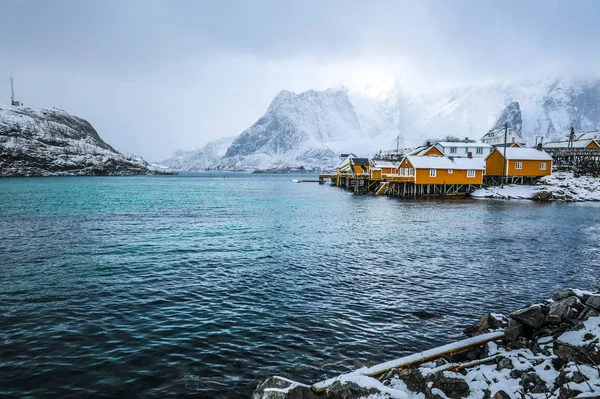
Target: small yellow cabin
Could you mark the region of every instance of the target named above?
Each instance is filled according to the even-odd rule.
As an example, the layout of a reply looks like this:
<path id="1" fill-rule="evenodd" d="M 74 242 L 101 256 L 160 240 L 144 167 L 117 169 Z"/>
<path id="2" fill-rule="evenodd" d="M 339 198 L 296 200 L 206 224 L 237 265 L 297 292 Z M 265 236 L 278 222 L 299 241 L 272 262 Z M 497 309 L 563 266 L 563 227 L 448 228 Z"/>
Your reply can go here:
<path id="1" fill-rule="evenodd" d="M 375 160 L 371 160 L 369 168 L 370 176 L 371 180 L 380 180 L 385 178 L 390 175 L 397 175 L 398 171 L 399 162 L 387 161 Z"/>
<path id="2" fill-rule="evenodd" d="M 533 148 L 515 148 L 511 147 L 504 149 L 497 148 L 485 158 L 487 176 L 502 176 L 503 166 L 505 170 L 504 176 L 511 177 L 540 177 L 552 174 L 552 157 L 544 151 Z M 504 162 L 504 153 L 506 153 L 506 162 Z"/>

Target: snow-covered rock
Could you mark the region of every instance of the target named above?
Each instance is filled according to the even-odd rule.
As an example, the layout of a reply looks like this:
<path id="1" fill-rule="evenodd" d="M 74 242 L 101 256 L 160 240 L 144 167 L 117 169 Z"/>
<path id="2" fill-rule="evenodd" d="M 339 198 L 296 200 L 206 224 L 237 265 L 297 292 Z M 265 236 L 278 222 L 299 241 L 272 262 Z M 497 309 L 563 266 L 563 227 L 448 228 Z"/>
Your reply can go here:
<path id="1" fill-rule="evenodd" d="M 130 156 L 124 156 L 103 141 L 88 121 L 58 109 L 35 109 L 23 107 L 0 106 L 0 177 L 19 176 L 94 175 L 126 175 L 154 173 L 143 159 Z"/>
<path id="2" fill-rule="evenodd" d="M 568 289 L 559 291 L 560 301 L 570 300 L 569 309 L 559 316 L 549 311 L 554 303 L 552 299 L 511 313 L 511 322 L 519 324 L 525 314 L 536 308 L 535 323 L 531 323 L 530 317 L 525 318 L 526 323 L 517 335 L 508 334 L 511 323 L 503 329 L 500 325 L 479 322 L 468 331 L 480 329 L 484 324 L 488 325 L 481 332 L 493 338 L 480 341 L 475 349 L 461 351 L 464 341 L 429 350 L 375 366 L 380 372 L 373 372 L 373 367 L 364 368 L 327 380 L 327 386 L 313 385 L 330 399 L 438 399 L 442 398 L 463 399 L 495 398 L 500 399 L 537 398 L 541 399 L 600 398 L 600 312 L 582 303 L 582 299 L 599 295 L 586 291 Z M 263 399 L 314 398 L 307 386 L 282 377 L 268 379 L 258 386 L 253 397 Z M 505 319 L 498 315 L 493 315 L 495 320 Z M 274 391 L 279 396 L 271 396 Z M 537 322 L 538 317 L 544 322 Z M 402 361 L 410 358 L 410 362 Z"/>
<path id="3" fill-rule="evenodd" d="M 600 178 L 585 176 L 576 177 L 570 172 L 556 172 L 551 175 L 541 178 L 537 185 L 505 185 L 504 187 L 494 186 L 477 190 L 471 193 L 471 197 L 476 198 L 520 199 L 538 199 L 564 201 L 600 201 Z"/>
<path id="4" fill-rule="evenodd" d="M 192 151 L 178 151 L 174 153 L 172 157 L 157 163 L 174 170 L 183 171 L 200 171 L 214 168 L 215 166 L 225 154 L 225 153 L 236 137 L 226 137 L 208 142 L 205 146 L 200 149 Z"/>

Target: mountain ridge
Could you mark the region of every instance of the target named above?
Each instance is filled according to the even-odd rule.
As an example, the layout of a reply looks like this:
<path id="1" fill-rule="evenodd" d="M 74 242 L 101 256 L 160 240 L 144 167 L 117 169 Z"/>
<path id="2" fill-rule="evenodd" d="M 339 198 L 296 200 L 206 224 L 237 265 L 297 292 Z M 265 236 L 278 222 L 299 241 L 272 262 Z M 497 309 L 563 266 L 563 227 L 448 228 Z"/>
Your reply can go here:
<path id="1" fill-rule="evenodd" d="M 338 162 L 339 153 L 352 152 L 367 156 L 396 147 L 397 137 L 400 147 L 416 147 L 429 138 L 452 136 L 479 140 L 497 123 L 509 121 L 531 146 L 538 135 L 547 140 L 561 138 L 568 133 L 572 125 L 578 131 L 600 130 L 600 79 L 561 78 L 531 80 L 516 84 L 470 85 L 432 93 L 413 95 L 408 93 L 396 82 L 385 95 L 369 96 L 358 90 L 343 87 L 326 89 L 322 91 L 310 90 L 300 93 L 283 90 L 276 95 L 264 114 L 257 121 L 238 136 L 214 167 L 221 169 L 265 169 L 281 167 L 332 168 Z"/>

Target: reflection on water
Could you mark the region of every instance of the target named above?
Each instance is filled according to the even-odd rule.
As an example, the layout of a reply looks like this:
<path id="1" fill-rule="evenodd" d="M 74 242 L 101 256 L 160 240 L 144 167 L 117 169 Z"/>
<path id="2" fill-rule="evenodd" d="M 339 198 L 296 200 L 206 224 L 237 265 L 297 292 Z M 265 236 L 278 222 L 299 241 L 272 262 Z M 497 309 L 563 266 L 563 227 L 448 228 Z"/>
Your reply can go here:
<path id="1" fill-rule="evenodd" d="M 9 179 L 0 182 L 0 395 L 47 397 L 247 397 L 258 380 L 274 373 L 312 382 L 368 363 L 379 362 L 460 337 L 461 329 L 486 310 L 505 311 L 545 297 L 561 286 L 597 287 L 600 268 L 598 264 L 599 208 L 593 204 L 555 204 L 473 200 L 403 201 L 392 198 L 360 196 L 318 184 L 292 184 L 289 176 L 230 175 L 227 179 L 195 175 L 161 177 Z M 440 313 L 443 317 L 421 320 L 414 311 Z"/>

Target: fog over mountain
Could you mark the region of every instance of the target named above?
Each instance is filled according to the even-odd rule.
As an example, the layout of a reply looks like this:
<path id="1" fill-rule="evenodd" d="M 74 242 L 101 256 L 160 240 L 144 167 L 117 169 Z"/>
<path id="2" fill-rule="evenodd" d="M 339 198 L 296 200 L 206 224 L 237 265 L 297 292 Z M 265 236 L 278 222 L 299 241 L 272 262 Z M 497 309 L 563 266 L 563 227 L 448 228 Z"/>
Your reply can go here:
<path id="1" fill-rule="evenodd" d="M 376 95 L 364 91 L 339 87 L 320 91 L 310 90 L 299 94 L 283 91 L 275 97 L 265 114 L 233 140 L 220 159 L 214 159 L 209 168 L 226 169 L 260 169 L 290 167 L 334 167 L 341 152 L 352 152 L 369 157 L 380 150 L 395 149 L 398 136 L 401 147 L 413 147 L 422 144 L 424 140 L 449 136 L 478 139 L 490 129 L 502 126 L 507 122 L 530 144 L 534 143 L 537 135 L 551 140 L 565 136 L 572 126 L 577 132 L 600 129 L 600 80 L 564 78 L 532 80 L 513 85 L 473 85 L 426 95 L 415 96 L 403 91 L 399 84 L 395 84 L 387 92 Z M 194 169 L 184 162 L 183 170 Z"/>

